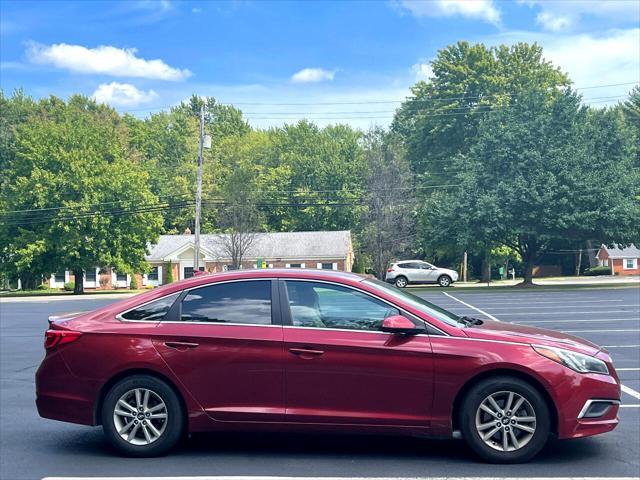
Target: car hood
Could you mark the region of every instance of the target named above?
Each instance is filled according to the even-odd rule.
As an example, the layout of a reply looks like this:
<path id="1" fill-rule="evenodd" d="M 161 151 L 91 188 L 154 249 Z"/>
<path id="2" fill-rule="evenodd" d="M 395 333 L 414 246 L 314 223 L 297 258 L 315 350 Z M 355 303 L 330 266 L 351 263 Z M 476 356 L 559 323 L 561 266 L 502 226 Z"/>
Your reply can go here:
<path id="1" fill-rule="evenodd" d="M 566 349 L 593 356 L 602 349 L 599 346 L 582 338 L 567 334 L 557 331 L 498 321 L 484 320 L 482 325 L 471 326 L 464 329 L 464 333 L 469 337 L 473 338 L 491 340 L 516 342 L 549 346 Z"/>

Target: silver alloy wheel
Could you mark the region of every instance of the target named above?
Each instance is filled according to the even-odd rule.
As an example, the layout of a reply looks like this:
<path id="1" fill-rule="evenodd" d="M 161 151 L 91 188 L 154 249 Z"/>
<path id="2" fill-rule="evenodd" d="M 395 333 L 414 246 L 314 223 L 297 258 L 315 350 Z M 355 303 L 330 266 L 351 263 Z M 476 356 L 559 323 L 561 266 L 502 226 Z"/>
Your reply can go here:
<path id="1" fill-rule="evenodd" d="M 439 285 L 443 287 L 447 287 L 450 285 L 451 281 L 449 277 L 445 275 L 439 278 Z"/>
<path id="2" fill-rule="evenodd" d="M 530 402 L 520 394 L 510 391 L 500 391 L 487 396 L 480 404 L 476 412 L 475 421 L 477 433 L 487 446 L 499 451 L 508 452 L 519 450 L 528 444 L 533 437 L 536 429 L 536 414 Z"/>
<path id="3" fill-rule="evenodd" d="M 114 409 L 113 420 L 117 433 L 127 442 L 134 445 L 148 445 L 159 439 L 165 431 L 168 417 L 168 410 L 162 398 L 154 391 L 144 388 L 137 388 L 128 391 L 120 397 Z"/>
<path id="4" fill-rule="evenodd" d="M 400 277 L 396 279 L 395 284 L 397 287 L 402 288 L 406 287 L 407 283 L 408 283 L 406 279 L 404 277 Z"/>

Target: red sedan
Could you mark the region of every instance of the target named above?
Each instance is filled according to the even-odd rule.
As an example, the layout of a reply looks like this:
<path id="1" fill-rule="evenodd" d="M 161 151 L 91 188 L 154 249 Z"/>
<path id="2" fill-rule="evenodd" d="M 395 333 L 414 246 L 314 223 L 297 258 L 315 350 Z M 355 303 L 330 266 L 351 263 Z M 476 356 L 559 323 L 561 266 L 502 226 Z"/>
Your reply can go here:
<path id="1" fill-rule="evenodd" d="M 442 437 L 461 436 L 478 455 L 491 462 L 523 462 L 538 454 L 551 433 L 561 439 L 584 437 L 613 430 L 618 422 L 620 383 L 609 354 L 589 341 L 548 330 L 458 316 L 388 284 L 345 273 L 304 270 L 252 270 L 200 276 L 161 287 L 89 313 L 52 319 L 45 337 L 46 356 L 36 373 L 37 407 L 41 417 L 88 425 L 101 425 L 108 440 L 120 452 L 138 457 L 167 453 L 188 432 L 271 429 L 282 431 L 373 432 Z"/>

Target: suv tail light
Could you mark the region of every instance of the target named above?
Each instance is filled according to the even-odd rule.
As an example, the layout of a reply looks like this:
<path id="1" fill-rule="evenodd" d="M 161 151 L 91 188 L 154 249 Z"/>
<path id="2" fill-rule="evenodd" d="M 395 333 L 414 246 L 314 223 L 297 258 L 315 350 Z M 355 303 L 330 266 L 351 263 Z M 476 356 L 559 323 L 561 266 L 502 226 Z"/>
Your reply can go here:
<path id="1" fill-rule="evenodd" d="M 395 270 L 393 269 L 395 268 L 391 267 L 387 269 L 387 272 L 392 272 Z"/>
<path id="2" fill-rule="evenodd" d="M 50 350 L 55 348 L 61 345 L 70 343 L 76 341 L 82 334 L 81 332 L 65 330 L 50 330 L 52 329 L 46 331 L 45 335 L 44 346 L 46 350 Z"/>

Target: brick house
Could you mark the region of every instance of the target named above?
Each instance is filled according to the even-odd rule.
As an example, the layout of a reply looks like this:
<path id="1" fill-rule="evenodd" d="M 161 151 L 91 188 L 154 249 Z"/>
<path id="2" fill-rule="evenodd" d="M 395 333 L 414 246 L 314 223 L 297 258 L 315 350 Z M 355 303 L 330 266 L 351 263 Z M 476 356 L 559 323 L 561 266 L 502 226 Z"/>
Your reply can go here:
<path id="1" fill-rule="evenodd" d="M 319 232 L 301 232 L 257 233 L 253 243 L 243 257 L 242 268 L 256 268 L 258 259 L 262 259 L 267 268 L 306 268 L 351 271 L 354 257 L 350 231 L 323 231 Z M 148 274 L 135 274 L 139 288 L 159 286 L 167 282 L 167 271 L 171 267 L 174 280 L 179 280 L 193 276 L 194 256 L 194 235 L 185 234 L 181 235 L 161 235 L 157 244 L 148 246 L 148 254 L 145 258 L 152 268 Z M 225 250 L 223 234 L 203 234 L 201 237 L 200 268 L 210 272 L 224 272 L 232 262 Z M 105 289 L 128 288 L 131 281 L 131 275 L 117 272 L 111 267 L 97 267 L 84 274 L 84 289 Z M 72 271 L 61 271 L 51 275 L 48 281 L 49 288 L 63 288 L 64 284 L 75 280 Z"/>
<path id="2" fill-rule="evenodd" d="M 640 275 L 640 250 L 633 244 L 625 248 L 620 248 L 616 245 L 610 248 L 602 244 L 596 256 L 599 266 L 610 266 L 613 275 Z"/>

